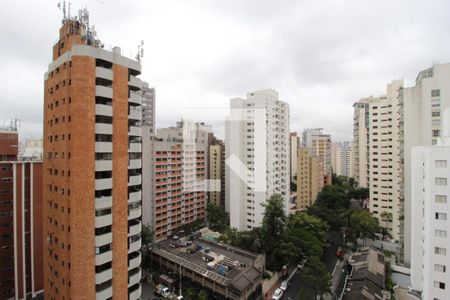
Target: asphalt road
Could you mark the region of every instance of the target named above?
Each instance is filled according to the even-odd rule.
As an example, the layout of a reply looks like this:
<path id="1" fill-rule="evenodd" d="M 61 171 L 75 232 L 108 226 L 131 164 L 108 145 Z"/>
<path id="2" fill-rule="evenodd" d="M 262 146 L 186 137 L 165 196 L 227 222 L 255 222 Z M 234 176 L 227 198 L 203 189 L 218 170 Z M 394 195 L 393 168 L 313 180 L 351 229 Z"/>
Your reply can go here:
<path id="1" fill-rule="evenodd" d="M 338 260 L 336 256 L 336 252 L 338 245 L 339 238 L 339 234 L 333 232 L 328 234 L 329 245 L 324 249 L 324 253 L 322 257 L 322 260 L 326 266 L 327 270 L 332 273 L 336 264 Z M 293 300 L 298 300 L 301 289 L 303 285 L 301 278 L 302 276 L 301 271 L 296 273 L 290 281 L 290 285 L 285 293 L 284 292 L 283 299 L 286 300 L 290 299 Z M 340 270 L 335 271 L 340 273 Z"/>

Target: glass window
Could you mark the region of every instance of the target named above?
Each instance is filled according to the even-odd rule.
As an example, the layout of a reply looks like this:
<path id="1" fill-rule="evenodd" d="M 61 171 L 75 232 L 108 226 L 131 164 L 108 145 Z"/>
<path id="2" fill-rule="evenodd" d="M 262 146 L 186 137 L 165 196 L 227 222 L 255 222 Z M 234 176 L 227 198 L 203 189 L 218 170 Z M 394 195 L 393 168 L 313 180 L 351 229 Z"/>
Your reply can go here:
<path id="1" fill-rule="evenodd" d="M 435 195 L 435 202 L 437 203 L 441 203 L 446 204 L 447 202 L 447 196 L 445 195 Z"/>
<path id="2" fill-rule="evenodd" d="M 435 168 L 447 168 L 447 160 L 435 160 Z"/>
<path id="3" fill-rule="evenodd" d="M 446 253 L 446 248 L 439 247 L 435 247 L 435 254 L 442 255 L 444 255 L 445 257 Z"/>
<path id="4" fill-rule="evenodd" d="M 447 214 L 445 213 L 436 212 L 435 215 L 435 219 L 438 220 L 447 220 Z"/>
<path id="5" fill-rule="evenodd" d="M 440 177 L 436 177 L 435 180 L 435 185 L 444 186 L 448 185 L 447 184 L 447 178 Z"/>
<path id="6" fill-rule="evenodd" d="M 435 237 L 444 238 L 448 237 L 447 236 L 447 232 L 444 230 L 435 230 Z"/>
<path id="7" fill-rule="evenodd" d="M 431 90 L 431 97 L 439 97 L 440 95 L 440 89 L 435 89 Z"/>

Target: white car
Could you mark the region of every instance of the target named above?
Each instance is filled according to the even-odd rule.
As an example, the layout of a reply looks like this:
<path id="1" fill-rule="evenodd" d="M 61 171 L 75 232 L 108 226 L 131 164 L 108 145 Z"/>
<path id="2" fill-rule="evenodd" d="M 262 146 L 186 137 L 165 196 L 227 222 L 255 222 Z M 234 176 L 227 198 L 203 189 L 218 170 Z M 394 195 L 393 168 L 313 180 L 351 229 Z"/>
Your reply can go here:
<path id="1" fill-rule="evenodd" d="M 277 289 L 276 290 L 273 294 L 272 299 L 273 300 L 280 300 L 283 294 L 283 290 L 279 288 Z"/>
<path id="2" fill-rule="evenodd" d="M 288 286 L 288 281 L 286 280 L 282 282 L 280 288 L 281 290 L 286 291 Z"/>

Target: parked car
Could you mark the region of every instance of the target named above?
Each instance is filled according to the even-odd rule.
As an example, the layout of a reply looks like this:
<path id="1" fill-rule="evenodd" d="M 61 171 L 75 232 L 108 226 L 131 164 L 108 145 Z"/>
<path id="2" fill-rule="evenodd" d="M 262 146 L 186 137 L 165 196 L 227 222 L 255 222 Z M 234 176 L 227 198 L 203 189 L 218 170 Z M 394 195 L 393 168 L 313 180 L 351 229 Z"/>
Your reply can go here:
<path id="1" fill-rule="evenodd" d="M 281 290 L 286 291 L 288 287 L 289 283 L 286 279 L 285 281 L 282 282 L 280 288 Z"/>
<path id="2" fill-rule="evenodd" d="M 278 289 L 277 288 L 273 294 L 272 299 L 273 300 L 280 300 L 283 294 L 283 290 L 279 288 Z"/>
<path id="3" fill-rule="evenodd" d="M 343 251 L 342 247 L 338 247 L 336 252 L 336 256 L 339 257 L 341 257 L 343 255 Z"/>

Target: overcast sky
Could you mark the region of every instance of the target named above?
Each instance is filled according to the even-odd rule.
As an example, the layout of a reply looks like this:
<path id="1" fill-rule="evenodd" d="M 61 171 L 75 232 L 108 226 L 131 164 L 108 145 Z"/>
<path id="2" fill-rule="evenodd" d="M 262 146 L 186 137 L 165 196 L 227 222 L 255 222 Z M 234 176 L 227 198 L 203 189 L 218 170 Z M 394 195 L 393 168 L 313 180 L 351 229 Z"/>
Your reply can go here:
<path id="1" fill-rule="evenodd" d="M 106 44 L 120 46 L 127 55 L 135 54 L 140 41 L 145 40 L 142 78 L 156 88 L 156 121 L 158 127 L 170 125 L 183 116 L 193 119 L 208 121 L 207 108 L 227 108 L 231 97 L 245 96 L 248 91 L 264 88 L 275 88 L 280 94 L 280 98 L 291 105 L 291 131 L 299 131 L 308 127 L 322 127 L 337 141 L 352 139 L 352 104 L 361 97 L 384 94 L 385 84 L 393 79 L 404 78 L 406 82 L 413 83 L 418 72 L 437 62 L 450 62 L 450 1 L 412 1 L 356 0 L 352 1 L 254 0 L 162 0 L 158 1 L 110 0 L 86 1 L 72 0 L 72 15 L 87 4 L 90 14 L 90 23 L 95 25 L 99 38 Z M 21 119 L 20 137 L 42 135 L 43 77 L 51 58 L 52 45 L 57 41 L 62 14 L 57 7 L 57 1 L 38 1 L 4 0 L 0 12 L 0 56 L 2 60 L 0 67 L 0 123 L 16 117 Z"/>

